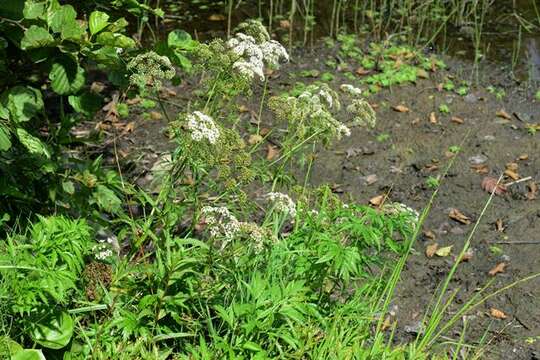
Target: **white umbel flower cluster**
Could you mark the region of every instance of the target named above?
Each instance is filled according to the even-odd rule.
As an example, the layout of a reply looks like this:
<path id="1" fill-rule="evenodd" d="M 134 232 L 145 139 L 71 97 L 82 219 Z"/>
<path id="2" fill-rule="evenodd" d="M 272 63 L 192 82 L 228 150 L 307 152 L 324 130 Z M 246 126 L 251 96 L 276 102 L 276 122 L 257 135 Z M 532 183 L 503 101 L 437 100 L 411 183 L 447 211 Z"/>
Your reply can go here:
<path id="1" fill-rule="evenodd" d="M 231 214 L 229 210 L 225 207 L 215 207 L 207 206 L 202 209 L 202 213 L 205 222 L 208 227 L 209 233 L 211 237 L 223 237 L 227 242 L 233 239 L 240 229 L 240 223 L 235 216 Z"/>
<path id="2" fill-rule="evenodd" d="M 414 229 L 418 223 L 420 215 L 416 210 L 402 203 L 396 202 L 390 203 L 385 203 L 382 208 L 383 212 L 389 215 L 396 215 L 398 216 L 404 214 L 409 218 L 409 223 Z"/>
<path id="3" fill-rule="evenodd" d="M 354 125 L 366 126 L 372 128 L 376 127 L 376 114 L 374 110 L 370 104 L 364 99 L 354 99 L 351 104 L 347 106 L 347 111 L 354 116 L 353 121 Z"/>
<path id="4" fill-rule="evenodd" d="M 258 44 L 254 37 L 243 33 L 238 33 L 226 43 L 232 52 L 240 58 L 233 63 L 233 69 L 237 70 L 240 74 L 250 80 L 256 76 L 263 82 L 265 78 L 264 69 L 265 62 L 270 67 L 277 67 L 282 59 L 288 62 L 289 58 L 287 51 L 279 42 L 272 40 L 268 40 Z"/>
<path id="5" fill-rule="evenodd" d="M 112 257 L 114 253 L 110 246 L 107 245 L 103 243 L 93 246 L 91 250 L 94 255 L 95 259 L 98 260 L 102 261 L 107 260 L 111 257 Z"/>
<path id="6" fill-rule="evenodd" d="M 219 138 L 220 134 L 219 130 L 214 121 L 211 117 L 199 111 L 196 111 L 191 114 L 187 116 L 187 127 L 191 134 L 191 138 L 195 141 L 199 142 L 205 139 L 211 144 L 215 144 Z"/>
<path id="7" fill-rule="evenodd" d="M 288 214 L 292 217 L 296 217 L 296 205 L 292 199 L 286 194 L 278 192 L 271 192 L 265 195 L 265 197 L 267 200 L 273 204 L 275 210 Z"/>
<path id="8" fill-rule="evenodd" d="M 356 97 L 361 96 L 362 92 L 362 90 L 350 84 L 342 84 L 340 87 L 341 90 L 351 96 Z"/>
<path id="9" fill-rule="evenodd" d="M 252 241 L 252 245 L 256 252 L 260 252 L 264 246 L 264 240 L 268 234 L 261 227 L 254 223 L 244 222 L 238 221 L 236 217 L 225 207 L 217 207 L 207 206 L 202 209 L 202 213 L 205 223 L 208 228 L 209 234 L 212 238 L 221 238 L 223 241 L 220 248 L 223 249 L 236 237 L 247 237 Z"/>

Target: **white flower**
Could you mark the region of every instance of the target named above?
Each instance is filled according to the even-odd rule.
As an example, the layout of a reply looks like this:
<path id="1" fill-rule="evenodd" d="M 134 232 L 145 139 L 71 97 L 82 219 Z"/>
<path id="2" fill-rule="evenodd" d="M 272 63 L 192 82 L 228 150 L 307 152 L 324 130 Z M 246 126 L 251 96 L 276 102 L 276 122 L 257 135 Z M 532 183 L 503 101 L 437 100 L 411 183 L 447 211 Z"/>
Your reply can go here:
<path id="1" fill-rule="evenodd" d="M 406 214 L 410 219 L 408 223 L 414 227 L 417 225 L 420 216 L 418 212 L 414 209 L 402 203 L 396 202 L 391 203 L 385 203 L 382 208 L 383 212 L 390 215 L 397 215 Z"/>
<path id="2" fill-rule="evenodd" d="M 202 209 L 205 223 L 208 227 L 209 231 L 211 237 L 222 237 L 224 238 L 223 248 L 233 239 L 240 229 L 240 222 L 230 212 L 226 207 L 215 207 L 207 206 Z"/>
<path id="3" fill-rule="evenodd" d="M 347 93 L 352 96 L 354 96 L 356 97 L 361 95 L 362 94 L 362 90 L 352 85 L 348 84 L 342 84 L 340 87 L 340 88 L 343 92 Z"/>
<path id="4" fill-rule="evenodd" d="M 292 199 L 286 194 L 281 193 L 277 192 L 271 192 L 267 194 L 266 193 L 265 198 L 272 202 L 276 210 L 289 214 L 292 218 L 296 216 L 296 205 Z"/>
<path id="5" fill-rule="evenodd" d="M 279 42 L 272 40 L 265 41 L 260 44 L 258 44 L 254 37 L 241 33 L 236 33 L 235 36 L 227 41 L 227 45 L 230 50 L 240 58 L 233 63 L 233 69 L 237 70 L 242 75 L 251 81 L 256 74 L 262 82 L 265 78 L 264 73 L 264 65 L 265 63 L 272 67 L 277 67 L 281 59 L 289 60 L 289 57 L 284 47 Z"/>
<path id="6" fill-rule="evenodd" d="M 338 138 L 342 136 L 344 136 L 349 137 L 351 134 L 351 130 L 345 125 L 341 123 L 337 125 L 337 128 Z"/>
<path id="7" fill-rule="evenodd" d="M 216 125 L 213 119 L 209 116 L 199 111 L 196 111 L 191 114 L 187 116 L 187 128 L 191 133 L 191 137 L 193 140 L 198 142 L 205 139 L 211 144 L 215 144 L 220 135 L 219 130 Z"/>
<path id="8" fill-rule="evenodd" d="M 347 106 L 347 111 L 353 115 L 354 115 L 353 122 L 357 125 L 363 126 L 367 126 L 373 128 L 376 124 L 376 114 L 372 107 L 366 100 L 362 99 L 354 99 L 351 104 Z"/>
<path id="9" fill-rule="evenodd" d="M 284 59 L 287 63 L 289 60 L 289 56 L 285 48 L 278 42 L 274 40 L 270 40 L 261 44 L 260 48 L 263 54 L 263 57 L 267 64 L 272 67 L 275 67 L 279 65 L 281 59 Z"/>
<path id="10" fill-rule="evenodd" d="M 98 260 L 106 260 L 112 256 L 113 256 L 113 253 L 112 249 L 108 246 L 104 244 L 100 244 L 93 246 L 91 250 L 94 253 L 94 257 Z"/>
<path id="11" fill-rule="evenodd" d="M 240 74 L 250 80 L 256 75 L 258 76 L 260 81 L 264 81 L 265 77 L 264 74 L 264 70 L 263 63 L 256 58 L 252 57 L 247 61 L 242 60 L 236 61 L 233 65 L 233 69 L 237 70 Z"/>

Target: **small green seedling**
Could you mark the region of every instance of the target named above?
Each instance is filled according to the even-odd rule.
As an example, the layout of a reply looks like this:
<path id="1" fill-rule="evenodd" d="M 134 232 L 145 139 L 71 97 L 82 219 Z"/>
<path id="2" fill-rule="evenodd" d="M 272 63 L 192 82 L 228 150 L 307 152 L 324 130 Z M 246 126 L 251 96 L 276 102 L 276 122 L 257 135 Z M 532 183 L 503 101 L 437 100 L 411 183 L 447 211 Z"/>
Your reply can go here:
<path id="1" fill-rule="evenodd" d="M 460 146 L 454 145 L 449 147 L 449 152 L 454 153 L 452 154 L 456 154 L 458 153 L 462 150 Z"/>
<path id="2" fill-rule="evenodd" d="M 443 114 L 449 114 L 450 112 L 450 111 L 449 107 L 445 104 L 441 104 L 439 107 L 439 111 Z"/>
<path id="3" fill-rule="evenodd" d="M 390 139 L 390 135 L 387 133 L 381 133 L 383 134 L 379 134 L 376 138 L 377 141 L 381 143 L 386 141 Z"/>
<path id="4" fill-rule="evenodd" d="M 431 176 L 429 176 L 426 180 L 426 186 L 431 189 L 435 189 L 439 187 L 440 186 L 440 182 L 438 178 Z"/>

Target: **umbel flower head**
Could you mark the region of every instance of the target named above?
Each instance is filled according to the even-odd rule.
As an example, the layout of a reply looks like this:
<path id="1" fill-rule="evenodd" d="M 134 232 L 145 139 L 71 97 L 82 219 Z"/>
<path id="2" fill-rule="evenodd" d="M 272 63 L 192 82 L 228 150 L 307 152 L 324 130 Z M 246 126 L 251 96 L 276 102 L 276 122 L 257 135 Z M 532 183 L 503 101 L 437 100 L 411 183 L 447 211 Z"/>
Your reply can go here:
<path id="1" fill-rule="evenodd" d="M 270 40 L 270 36 L 267 30 L 263 24 L 258 20 L 252 19 L 248 19 L 237 26 L 234 30 L 235 34 L 241 33 L 245 34 L 254 38 L 256 42 L 260 44 Z"/>
<path id="2" fill-rule="evenodd" d="M 131 59 L 127 66 L 127 70 L 131 72 L 130 81 L 131 84 L 138 87 L 142 93 L 145 93 L 149 88 L 155 91 L 161 90 L 163 80 L 170 80 L 175 76 L 176 72 L 168 57 L 159 55 L 152 51 L 150 51 L 145 53 L 137 55 L 135 58 Z"/>
<path id="3" fill-rule="evenodd" d="M 286 120 L 290 131 L 295 131 L 297 136 L 301 138 L 306 138 L 316 133 L 321 134 L 325 141 L 334 138 L 341 139 L 342 136 L 350 136 L 350 129 L 344 124 L 335 118 L 332 112 L 340 109 L 340 103 L 337 93 L 325 84 L 309 85 L 299 96 L 284 96 L 274 97 L 270 99 L 269 104 L 270 108 L 274 111 L 279 119 Z"/>
<path id="4" fill-rule="evenodd" d="M 275 210 L 288 214 L 292 217 L 296 217 L 296 205 L 292 199 L 286 194 L 278 192 L 271 192 L 265 195 L 265 197 L 267 200 L 273 204 Z"/>
<path id="5" fill-rule="evenodd" d="M 272 40 L 264 26 L 258 21 L 254 20 L 250 20 L 239 25 L 237 29 L 234 37 L 228 40 L 227 45 L 231 52 L 238 57 L 232 66 L 241 76 L 250 80 L 257 76 L 262 82 L 265 78 L 264 73 L 264 65 L 273 68 L 277 68 L 281 60 L 288 61 L 289 56 L 286 50 L 279 42 Z"/>
<path id="6" fill-rule="evenodd" d="M 215 144 L 219 138 L 220 134 L 219 130 L 214 121 L 211 117 L 199 111 L 196 111 L 191 114 L 187 116 L 187 123 L 186 128 L 190 131 L 192 140 L 199 142 L 203 140 L 207 140 L 211 144 Z"/>
<path id="7" fill-rule="evenodd" d="M 224 249 L 234 238 L 248 238 L 256 252 L 260 252 L 263 248 L 264 240 L 269 237 L 269 233 L 255 223 L 251 223 L 238 221 L 236 217 L 225 207 L 221 207 L 205 206 L 202 210 L 202 214 L 209 233 L 210 237 L 214 238 L 218 238 L 222 240 L 221 249 Z"/>
<path id="8" fill-rule="evenodd" d="M 364 99 L 354 99 L 351 104 L 347 106 L 347 112 L 351 113 L 354 117 L 352 122 L 356 125 L 365 126 L 372 128 L 376 126 L 376 114 L 374 110 L 368 102 Z"/>

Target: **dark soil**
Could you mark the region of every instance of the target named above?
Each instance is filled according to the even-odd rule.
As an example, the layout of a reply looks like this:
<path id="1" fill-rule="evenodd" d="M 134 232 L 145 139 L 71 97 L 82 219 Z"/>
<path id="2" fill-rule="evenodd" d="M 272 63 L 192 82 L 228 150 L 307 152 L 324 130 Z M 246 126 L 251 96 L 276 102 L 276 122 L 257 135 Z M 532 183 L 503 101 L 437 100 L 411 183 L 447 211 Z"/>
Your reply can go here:
<path id="1" fill-rule="evenodd" d="M 533 99 L 532 92 L 509 81 L 508 75 L 492 70 L 484 78 L 486 85 L 505 86 L 507 96 L 501 101 L 481 87 L 472 88 L 468 96 L 463 97 L 450 92 L 436 90 L 446 74 L 469 74 L 469 65 L 448 60 L 452 67 L 448 71 L 432 74 L 431 78 L 414 84 L 388 89 L 370 97 L 368 101 L 377 106 L 377 127 L 371 131 L 357 127 L 352 135 L 328 149 L 319 151 L 310 179 L 312 185 L 329 183 L 346 198 L 363 204 L 376 195 L 387 194 L 390 200 L 402 202 L 420 211 L 426 206 L 433 191 L 426 184 L 427 178 L 442 175 L 451 155 L 449 147 L 459 145 L 462 149 L 441 186 L 423 229 L 430 236 L 421 235 L 402 275 L 393 306 L 398 325 L 396 341 L 407 342 L 415 338 L 412 330 L 422 318 L 437 287 L 446 276 L 453 262 L 453 256 L 428 258 L 425 253 L 427 246 L 435 242 L 441 247 L 453 245 L 452 254 L 457 255 L 473 228 L 490 194 L 482 189 L 481 182 L 485 176 L 499 177 L 509 162 L 517 163 L 519 177 L 532 177 L 532 182 L 540 183 L 540 134 L 532 135 L 526 131 L 526 123 L 540 123 L 540 102 Z M 460 265 L 450 288 L 460 289 L 453 307 L 448 311 L 453 312 L 489 281 L 493 281 L 491 293 L 496 289 L 540 271 L 540 194 L 533 201 L 527 198 L 530 181 L 509 186 L 505 194 L 494 197 L 472 238 L 473 257 Z M 469 313 L 467 342 L 473 346 L 485 333 L 488 343 L 485 359 L 540 359 L 540 277 L 505 291 Z M 131 133 L 118 132 L 117 148 L 122 164 L 132 164 L 130 174 L 142 184 L 148 183 L 152 178 L 150 169 L 171 146 L 166 142 L 166 120 L 149 120 L 133 115 L 128 121 L 135 121 L 135 130 Z M 273 75 L 270 83 L 270 93 L 275 94 L 291 88 L 295 81 L 310 82 L 314 79 L 291 77 L 300 70 L 324 69 L 324 62 L 329 54 L 325 48 L 302 55 Z M 174 90 L 178 95 L 167 100 L 182 104 L 190 93 L 191 85 L 187 82 Z M 471 224 L 464 225 L 449 218 L 450 208 L 456 208 L 471 219 Z M 257 112 L 261 90 L 258 86 L 254 96 L 246 101 L 248 108 Z M 484 174 L 471 167 L 471 157 L 485 158 Z M 504 272 L 491 277 L 487 272 L 501 262 L 508 264 Z M 507 319 L 495 319 L 489 314 L 492 307 L 507 314 Z M 351 82 L 336 73 L 336 79 L 330 83 L 338 89 L 340 84 Z M 448 338 L 458 340 L 462 324 L 458 324 Z M 265 112 L 262 126 L 271 127 L 272 114 Z M 395 112 L 391 107 L 402 104 L 411 110 L 406 113 Z M 440 114 L 439 104 L 447 104 L 451 111 L 448 115 Z M 503 108 L 512 119 L 499 118 L 496 113 Z M 109 140 L 110 162 L 115 163 L 112 144 Z M 451 117 L 463 118 L 463 125 L 452 122 Z M 437 117 L 436 125 L 428 120 L 433 111 Z M 173 114 L 182 110 L 171 105 L 168 110 Z M 496 229 L 498 219 L 504 229 Z M 380 134 L 388 134 L 387 140 L 381 139 Z M 493 245 L 502 250 L 498 254 Z M 504 182 L 512 181 L 505 176 Z"/>

